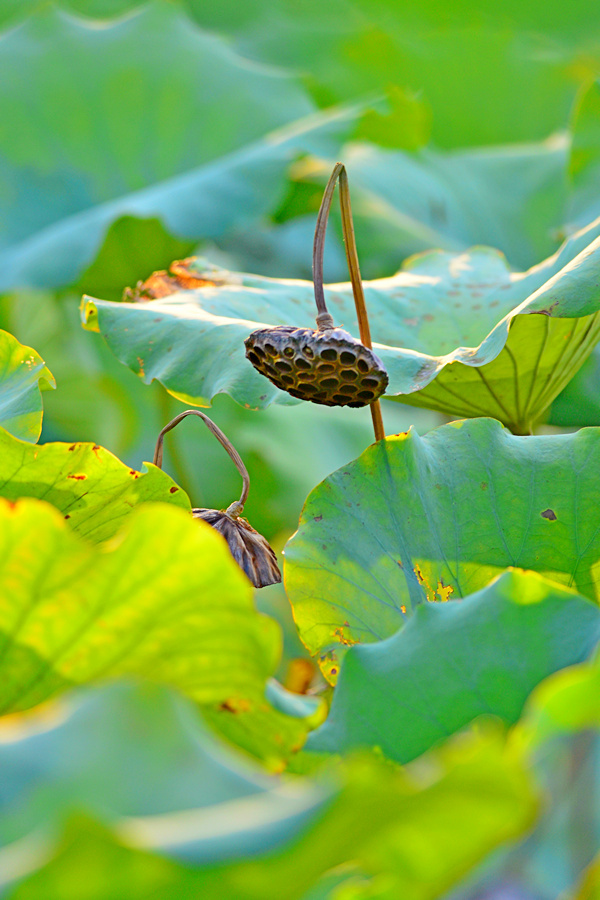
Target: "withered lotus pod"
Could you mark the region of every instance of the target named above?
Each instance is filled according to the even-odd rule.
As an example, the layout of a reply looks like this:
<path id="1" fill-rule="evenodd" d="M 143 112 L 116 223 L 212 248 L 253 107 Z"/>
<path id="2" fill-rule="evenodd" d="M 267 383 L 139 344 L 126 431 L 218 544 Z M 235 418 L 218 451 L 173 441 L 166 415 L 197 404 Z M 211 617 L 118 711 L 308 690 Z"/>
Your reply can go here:
<path id="1" fill-rule="evenodd" d="M 295 397 L 328 406 L 363 407 L 383 395 L 388 383 L 388 375 L 381 362 L 372 351 L 341 328 L 334 328 L 322 331 L 291 326 L 279 326 L 255 331 L 245 340 L 246 355 L 258 371 L 267 377 L 278 387 Z"/>
<path id="2" fill-rule="evenodd" d="M 205 521 L 223 535 L 234 559 L 255 587 L 259 588 L 272 584 L 281 582 L 282 578 L 274 552 L 264 537 L 253 528 L 241 515 L 248 496 L 250 483 L 248 473 L 242 459 L 225 435 L 209 417 L 197 410 L 186 410 L 178 415 L 161 430 L 158 438 L 153 461 L 158 467 L 162 467 L 164 435 L 171 430 L 188 415 L 195 415 L 202 419 L 212 433 L 225 449 L 242 476 L 243 486 L 240 500 L 235 501 L 223 510 L 198 508 L 192 509 L 192 516 Z"/>
<path id="3" fill-rule="evenodd" d="M 252 527 L 246 519 L 240 516 L 234 516 L 229 511 L 200 508 L 192 509 L 192 515 L 196 518 L 202 519 L 223 535 L 235 560 L 256 587 L 262 587 L 272 584 L 281 582 L 281 575 L 274 552 L 264 537 Z"/>
<path id="4" fill-rule="evenodd" d="M 313 250 L 313 275 L 317 317 L 317 329 L 292 326 L 281 326 L 257 329 L 245 340 L 246 356 L 255 368 L 279 388 L 297 398 L 328 406 L 371 407 L 376 440 L 385 437 L 378 400 L 388 386 L 388 375 L 381 361 L 373 352 L 355 241 L 347 177 L 344 165 L 337 162 L 326 188 L 317 221 Z M 335 186 L 338 178 L 346 254 L 357 314 L 361 340 L 356 339 L 343 329 L 335 326 L 326 306 L 323 284 L 323 256 L 327 222 Z"/>

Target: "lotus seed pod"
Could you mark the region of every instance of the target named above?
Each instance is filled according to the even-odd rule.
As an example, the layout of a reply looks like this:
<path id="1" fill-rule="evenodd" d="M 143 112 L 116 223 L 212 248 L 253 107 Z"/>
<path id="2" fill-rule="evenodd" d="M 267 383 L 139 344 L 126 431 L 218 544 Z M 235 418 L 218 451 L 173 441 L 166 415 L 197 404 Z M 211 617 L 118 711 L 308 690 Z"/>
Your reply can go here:
<path id="1" fill-rule="evenodd" d="M 193 517 L 202 519 L 223 535 L 235 560 L 256 588 L 262 587 L 281 582 L 282 578 L 274 552 L 264 537 L 259 533 L 242 517 L 230 515 L 227 511 L 201 508 L 194 508 L 192 512 Z"/>
<path id="2" fill-rule="evenodd" d="M 373 352 L 341 328 L 328 328 L 320 330 L 290 326 L 280 326 L 253 331 L 245 341 L 246 356 L 256 369 L 278 387 L 297 398 L 328 406 L 362 407 L 371 403 L 383 394 L 388 384 L 388 375 L 382 363 Z"/>

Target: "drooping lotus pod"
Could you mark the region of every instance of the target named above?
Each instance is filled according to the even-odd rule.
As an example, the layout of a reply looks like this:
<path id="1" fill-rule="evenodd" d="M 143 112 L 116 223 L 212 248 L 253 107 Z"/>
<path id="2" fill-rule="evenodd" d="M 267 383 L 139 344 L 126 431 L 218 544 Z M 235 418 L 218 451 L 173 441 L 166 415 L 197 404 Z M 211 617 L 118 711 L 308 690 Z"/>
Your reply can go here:
<path id="1" fill-rule="evenodd" d="M 190 415 L 195 415 L 202 419 L 209 429 L 225 449 L 242 476 L 243 484 L 241 497 L 222 510 L 199 508 L 192 509 L 192 516 L 205 521 L 225 538 L 232 556 L 255 587 L 259 588 L 272 584 L 281 582 L 282 579 L 275 554 L 265 538 L 250 525 L 241 515 L 249 493 L 249 475 L 241 458 L 226 436 L 210 418 L 198 410 L 188 410 L 179 414 L 161 430 L 158 438 L 153 461 L 158 467 L 162 467 L 164 435 L 175 427 L 184 418 Z"/>
<path id="2" fill-rule="evenodd" d="M 254 330 L 245 340 L 246 356 L 255 368 L 279 388 L 297 398 L 328 406 L 362 407 L 371 404 L 377 440 L 384 436 L 378 401 L 388 385 L 388 375 L 380 359 L 373 353 L 355 242 L 348 185 L 345 167 L 337 162 L 326 188 L 317 221 L 313 251 L 313 275 L 317 317 L 317 329 L 292 326 L 279 326 Z M 340 195 L 346 252 L 361 335 L 361 342 L 336 325 L 326 306 L 323 285 L 323 256 L 326 227 L 334 189 L 339 177 Z"/>
<path id="3" fill-rule="evenodd" d="M 317 330 L 287 326 L 255 330 L 245 341 L 246 355 L 256 369 L 271 380 L 276 386 L 297 398 L 331 406 L 362 407 L 379 398 L 384 392 L 388 383 L 387 372 L 374 352 L 340 328 Z"/>

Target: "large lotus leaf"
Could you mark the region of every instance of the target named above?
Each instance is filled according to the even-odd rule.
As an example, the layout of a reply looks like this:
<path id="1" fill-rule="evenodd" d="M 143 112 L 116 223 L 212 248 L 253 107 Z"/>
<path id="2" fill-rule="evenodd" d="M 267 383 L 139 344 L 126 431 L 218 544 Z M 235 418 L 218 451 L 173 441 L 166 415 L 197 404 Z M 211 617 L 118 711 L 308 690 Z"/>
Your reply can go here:
<path id="1" fill-rule="evenodd" d="M 63 723 L 46 715 L 23 722 L 14 716 L 8 727 L 0 727 L 0 757 L 21 801 L 19 811 L 13 789 L 3 810 L 13 832 L 24 836 L 3 849 L 3 882 L 40 870 L 9 892 L 9 897 L 51 900 L 107 900 L 201 896 L 207 900 L 242 897 L 246 900 L 300 900 L 325 871 L 344 865 L 347 877 L 363 871 L 381 899 L 434 900 L 497 844 L 526 830 L 536 812 L 536 799 L 519 753 L 506 753 L 500 733 L 490 731 L 465 737 L 443 748 L 420 767 L 401 769 L 368 756 L 344 761 L 317 781 L 304 778 L 287 783 L 259 776 L 216 748 L 199 728 L 192 729 L 169 698 L 158 696 L 159 705 L 153 711 L 147 689 L 141 696 L 114 687 L 62 711 Z M 73 819 L 62 842 L 55 833 L 26 833 L 35 824 L 61 817 L 72 807 L 103 820 L 105 829 Z M 18 869 L 8 865 L 26 850 L 29 866 Z M 171 747 L 163 739 L 167 729 L 173 735 Z M 125 727 L 130 710 L 135 728 Z M 157 796 L 146 788 L 149 778 Z M 96 875 L 82 878 L 82 870 Z"/>
<path id="2" fill-rule="evenodd" d="M 491 419 L 454 422 L 419 437 L 412 431 L 391 437 L 368 448 L 356 461 L 332 474 L 308 496 L 297 533 L 286 546 L 285 581 L 301 636 L 312 654 L 320 654 L 323 667 L 331 678 L 338 672 L 338 657 L 348 645 L 388 638 L 403 626 L 406 616 L 422 602 L 458 599 L 481 589 L 510 566 L 533 570 L 596 601 L 600 598 L 600 517 L 596 504 L 596 474 L 600 461 L 600 431 L 590 428 L 568 435 L 516 437 Z"/>
<path id="3" fill-rule="evenodd" d="M 527 432 L 587 357 L 600 336 L 600 288 L 600 224 L 599 220 L 569 239 L 555 255 L 526 273 L 511 273 L 503 256 L 490 248 L 476 248 L 462 255 L 433 251 L 409 260 L 397 275 L 364 284 L 375 348 L 390 374 L 387 396 L 454 415 L 492 415 L 518 433 Z M 82 312 L 84 327 L 101 332 L 116 356 L 147 382 L 157 379 L 178 398 L 205 406 L 216 393 L 226 392 L 243 405 L 258 409 L 275 402 L 290 402 L 291 398 L 254 370 L 244 356 L 244 339 L 253 329 L 267 325 L 310 325 L 315 310 L 310 282 L 273 279 L 227 272 L 198 259 L 191 268 L 211 282 L 210 286 L 186 290 L 146 303 L 112 303 L 84 296 Z M 327 303 L 337 321 L 358 335 L 350 285 L 344 284 L 326 288 Z"/>
<path id="4" fill-rule="evenodd" d="M 600 668 L 597 657 L 592 663 L 568 668 L 545 679 L 533 693 L 528 701 L 522 718 L 512 733 L 510 743 L 525 749 L 533 763 L 533 773 L 543 790 L 545 799 L 543 812 L 530 836 L 499 851 L 491 861 L 473 874 L 464 888 L 452 894 L 453 900 L 479 900 L 483 897 L 555 898 L 559 896 L 576 900 L 596 900 L 597 894 L 583 890 L 595 888 L 598 872 L 592 864 L 600 845 Z"/>
<path id="5" fill-rule="evenodd" d="M 392 270 L 403 257 L 432 248 L 463 252 L 473 245 L 487 245 L 503 251 L 512 267 L 523 269 L 536 263 L 557 249 L 565 216 L 569 148 L 566 136 L 555 136 L 541 143 L 478 148 L 448 152 L 427 148 L 414 152 L 379 148 L 370 144 L 346 144 L 338 154 L 350 172 L 353 210 L 362 271 L 364 278 L 375 278 Z M 292 168 L 294 197 L 297 205 L 302 193 L 308 194 L 307 183 L 318 182 L 321 192 L 333 165 L 332 161 L 308 160 Z M 597 217 L 589 215 L 584 224 Z"/>
<path id="6" fill-rule="evenodd" d="M 493 714 L 512 724 L 518 720 L 527 696 L 548 674 L 586 659 L 600 638 L 600 609 L 584 598 L 535 574 L 511 571 L 460 603 L 422 603 L 401 631 L 384 641 L 351 648 L 345 656 L 328 720 L 309 737 L 308 748 L 323 752 L 346 752 L 354 747 L 377 745 L 388 756 L 404 764 L 483 714 Z"/>
<path id="7" fill-rule="evenodd" d="M 83 810 L 114 823 L 125 817 L 159 816 L 193 810 L 228 822 L 226 828 L 195 840 L 195 859 L 207 863 L 285 843 L 312 818 L 332 790 L 305 780 L 297 785 L 297 790 L 286 790 L 278 778 L 269 776 L 229 751 L 204 728 L 193 707 L 158 685 L 120 683 L 68 695 L 52 705 L 0 721 L 0 761 L 5 774 L 0 791 L 0 840 L 3 845 L 22 838 L 46 824 L 59 822 L 74 810 Z M 227 807 L 238 803 L 240 814 L 226 814 Z"/>
<path id="8" fill-rule="evenodd" d="M 10 334 L 5 331 L 0 331 L 0 425 L 16 437 L 31 442 L 37 441 L 41 433 L 42 417 L 42 404 L 41 391 L 56 387 L 54 377 L 38 354 L 32 349 L 21 344 Z"/>
<path id="9" fill-rule="evenodd" d="M 109 544 L 94 546 L 73 533 L 59 512 L 46 503 L 25 498 L 15 504 L 4 501 L 0 507 L 1 549 L 0 558 L 0 631 L 2 635 L 0 714 L 28 708 L 69 687 L 127 674 L 143 676 L 176 687 L 200 703 L 264 705 L 265 682 L 277 663 L 279 635 L 277 624 L 254 610 L 251 586 L 233 559 L 225 542 L 212 528 L 199 525 L 185 511 L 162 504 L 147 504 L 132 513 L 124 529 Z"/>
<path id="10" fill-rule="evenodd" d="M 243 15 L 234 0 L 214 4 L 187 0 L 188 8 L 203 26 L 232 34 L 240 51 L 253 58 L 306 72 L 314 95 L 322 103 L 385 91 L 393 84 L 419 92 L 433 111 L 433 141 L 439 146 L 459 147 L 540 139 L 565 127 L 578 84 L 594 76 L 594 52 L 588 49 L 591 35 L 600 30 L 596 8 L 587 0 L 571 13 L 557 3 L 495 5 L 470 1 L 441 8 L 438 2 L 372 2 L 368 0 L 333 0 L 325 5 L 315 0 L 246 0 Z M 584 39 L 588 52 L 577 55 L 577 69 L 573 64 L 573 45 Z M 523 27 L 535 34 L 522 33 Z M 540 30 L 553 37 L 540 36 Z"/>
<path id="11" fill-rule="evenodd" d="M 169 228 L 188 238 L 218 235 L 233 222 L 243 225 L 259 217 L 278 200 L 283 175 L 293 154 L 302 146 L 306 135 L 323 125 L 346 134 L 347 118 L 329 113 L 298 126 L 297 122 L 315 109 L 296 77 L 248 63 L 217 37 L 198 30 L 174 4 L 153 3 L 133 16 L 100 27 L 53 10 L 44 9 L 4 36 L 0 49 L 0 73 L 10 88 L 0 100 L 1 119 L 12 124 L 0 137 L 0 183 L 4 185 L 1 255 L 2 289 L 21 284 L 52 286 L 72 282 L 93 259 L 108 225 L 122 214 L 162 218 Z M 312 152 L 332 152 L 331 141 L 315 140 L 304 147 Z M 294 132 L 269 136 L 272 131 L 294 120 Z M 148 65 L 148 47 L 152 47 L 152 65 Z M 41 193 L 53 202 L 39 203 Z"/>
<path id="12" fill-rule="evenodd" d="M 189 499 L 167 474 L 149 463 L 142 473 L 131 469 L 102 447 L 91 443 L 50 443 L 37 446 L 18 440 L 0 428 L 0 496 L 12 501 L 22 497 L 43 499 L 60 510 L 70 527 L 89 540 L 102 541 L 112 537 L 135 505 L 149 501 L 159 501 L 190 510 Z"/>

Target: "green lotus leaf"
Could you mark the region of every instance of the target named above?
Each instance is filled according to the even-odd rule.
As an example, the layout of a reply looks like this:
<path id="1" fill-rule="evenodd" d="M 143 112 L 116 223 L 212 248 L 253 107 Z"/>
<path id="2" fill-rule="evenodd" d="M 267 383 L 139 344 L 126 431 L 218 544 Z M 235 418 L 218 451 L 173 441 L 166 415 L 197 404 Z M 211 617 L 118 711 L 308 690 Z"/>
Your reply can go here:
<path id="1" fill-rule="evenodd" d="M 41 391 L 55 388 L 55 379 L 39 355 L 32 349 L 21 344 L 10 334 L 5 331 L 0 331 L 0 425 L 17 438 L 32 442 L 38 441 L 41 431 L 43 410 Z"/>
<path id="2" fill-rule="evenodd" d="M 475 248 L 463 255 L 434 251 L 410 259 L 397 275 L 364 284 L 375 349 L 390 374 L 387 395 L 407 403 L 461 416 L 493 415 L 517 433 L 527 432 L 589 355 L 600 336 L 600 224 L 600 219 L 568 240 L 556 254 L 526 273 L 510 273 L 503 256 L 490 248 Z M 147 382 L 158 379 L 175 397 L 204 406 L 219 392 L 226 392 L 243 405 L 259 409 L 273 402 L 290 402 L 291 398 L 257 373 L 245 358 L 243 340 L 253 329 L 267 325 L 310 325 L 315 316 L 312 286 L 309 282 L 272 279 L 227 272 L 198 259 L 191 268 L 213 285 L 179 292 L 147 303 L 113 303 L 86 297 L 82 300 L 83 327 L 101 332 L 114 354 Z M 330 285 L 325 296 L 336 321 L 358 336 L 350 285 Z"/>
<path id="3" fill-rule="evenodd" d="M 93 443 L 51 443 L 35 446 L 17 439 L 0 428 L 0 496 L 12 501 L 25 497 L 42 499 L 53 505 L 61 512 L 71 528 L 89 540 L 102 541 L 112 537 L 137 504 L 149 501 L 159 501 L 191 510 L 188 497 L 165 472 L 148 463 L 142 473 L 130 468 L 105 449 Z"/>
<path id="4" fill-rule="evenodd" d="M 213 816 L 222 816 L 230 803 L 249 806 L 246 816 L 228 816 L 228 829 L 195 840 L 195 858 L 207 863 L 226 859 L 243 848 L 254 853 L 294 837 L 317 812 L 335 787 L 303 781 L 296 791 L 281 790 L 281 782 L 232 752 L 207 731 L 193 705 L 158 684 L 120 682 L 71 693 L 40 709 L 0 721 L 0 760 L 8 780 L 0 801 L 0 841 L 2 845 L 22 839 L 46 824 L 59 823 L 76 810 L 99 816 L 108 822 L 125 824 L 125 817 L 157 817 L 191 810 Z"/>
<path id="5" fill-rule="evenodd" d="M 473 148 L 452 152 L 423 148 L 416 152 L 386 149 L 365 143 L 348 143 L 336 155 L 344 161 L 350 175 L 354 219 L 363 277 L 374 278 L 394 270 L 400 260 L 413 254 L 434 248 L 454 252 L 467 250 L 474 245 L 484 245 L 496 248 L 505 254 L 511 268 L 526 269 L 558 249 L 567 212 L 569 147 L 567 136 L 554 136 L 546 141 L 531 144 Z M 293 166 L 291 196 L 298 198 L 308 193 L 308 185 L 322 191 L 333 166 L 333 161 L 311 159 Z M 582 220 L 585 225 L 598 216 L 590 215 Z M 334 219 L 341 234 L 337 213 L 334 209 Z"/>
<path id="6" fill-rule="evenodd" d="M 0 116 L 12 125 L 0 137 L 0 184 L 4 196 L 0 264 L 2 291 L 19 285 L 58 286 L 70 283 L 92 262 L 109 225 L 120 216 L 160 217 L 169 229 L 186 238 L 215 237 L 234 222 L 241 227 L 258 218 L 278 200 L 283 175 L 305 132 L 313 132 L 317 125 L 340 129 L 339 115 L 328 113 L 300 125 L 298 121 L 313 114 L 315 107 L 296 76 L 247 62 L 221 39 L 196 27 L 175 4 L 157 2 L 117 21 L 101 24 L 75 18 L 55 9 L 42 8 L 4 36 L 0 48 L 0 78 L 11 87 L 0 99 Z M 312 152 L 329 152 L 330 143 L 317 140 L 304 147 Z M 297 136 L 271 134 L 294 121 Z M 40 195 L 52 198 L 52 202 L 40 203 Z"/>
<path id="7" fill-rule="evenodd" d="M 285 549 L 285 583 L 302 639 L 312 654 L 318 654 L 325 673 L 334 680 L 344 649 L 358 642 L 379 641 L 396 633 L 419 603 L 462 598 L 483 588 L 509 566 L 532 570 L 597 602 L 600 596 L 600 521 L 596 503 L 596 474 L 600 461 L 600 430 L 591 427 L 569 435 L 516 437 L 492 419 L 460 421 L 435 429 L 421 438 L 413 432 L 389 437 L 367 449 L 357 460 L 333 473 L 308 496 L 296 534 Z"/>
<path id="8" fill-rule="evenodd" d="M 29 708 L 70 687 L 124 675 L 136 675 L 174 686 L 199 703 L 264 705 L 265 682 L 275 668 L 279 651 L 279 629 L 275 622 L 255 611 L 250 584 L 232 558 L 225 541 L 209 526 L 198 525 L 185 511 L 162 504 L 146 504 L 132 513 L 124 529 L 109 544 L 95 546 L 75 535 L 56 508 L 37 500 L 25 499 L 14 504 L 3 501 L 0 507 L 1 546 L 0 563 L 0 627 L 1 643 L 0 714 Z"/>
<path id="9" fill-rule="evenodd" d="M 0 722 L 0 758 L 9 788 L 2 795 L 2 825 L 6 863 L 27 850 L 28 868 L 3 866 L 2 878 L 25 879 L 10 886 L 10 898 L 54 900 L 54 885 L 60 885 L 61 896 L 91 899 L 201 896 L 207 900 L 244 897 L 249 900 L 300 900 L 327 871 L 343 865 L 346 878 L 362 873 L 381 899 L 433 900 L 459 880 L 482 857 L 500 843 L 525 831 L 536 815 L 537 799 L 521 754 L 505 750 L 503 737 L 496 728 L 460 737 L 424 760 L 425 770 L 410 766 L 402 769 L 367 754 L 342 761 L 317 779 L 299 778 L 287 783 L 254 770 L 218 747 L 178 701 L 161 691 L 117 685 L 64 701 L 61 706 Z M 58 826 L 75 809 L 80 818 L 70 820 L 62 840 Z M 82 859 L 96 874 L 82 883 Z M 82 813 L 103 823 L 81 820 Z M 53 831 L 39 827 L 53 822 Z"/>
<path id="10" fill-rule="evenodd" d="M 562 670 L 544 680 L 535 690 L 527 702 L 523 716 L 509 737 L 509 743 L 526 752 L 532 763 L 532 772 L 544 793 L 544 810 L 528 840 L 503 847 L 469 884 L 468 897 L 485 896 L 502 884 L 508 884 L 518 896 L 570 897 L 574 900 L 591 900 L 598 895 L 591 890 L 597 886 L 598 868 L 594 861 L 600 845 L 600 821 L 597 814 L 600 792 L 598 761 L 600 753 L 600 668 L 597 655 L 592 662 Z"/>
<path id="11" fill-rule="evenodd" d="M 342 753 L 356 747 L 376 745 L 388 756 L 404 764 L 483 714 L 493 714 L 512 724 L 518 720 L 528 695 L 549 674 L 585 660 L 600 639 L 600 609 L 588 600 L 533 573 L 510 571 L 460 603 L 425 603 L 418 607 L 403 629 L 383 642 L 352 647 L 345 656 L 327 721 L 309 737 L 307 748 L 322 752 Z"/>

